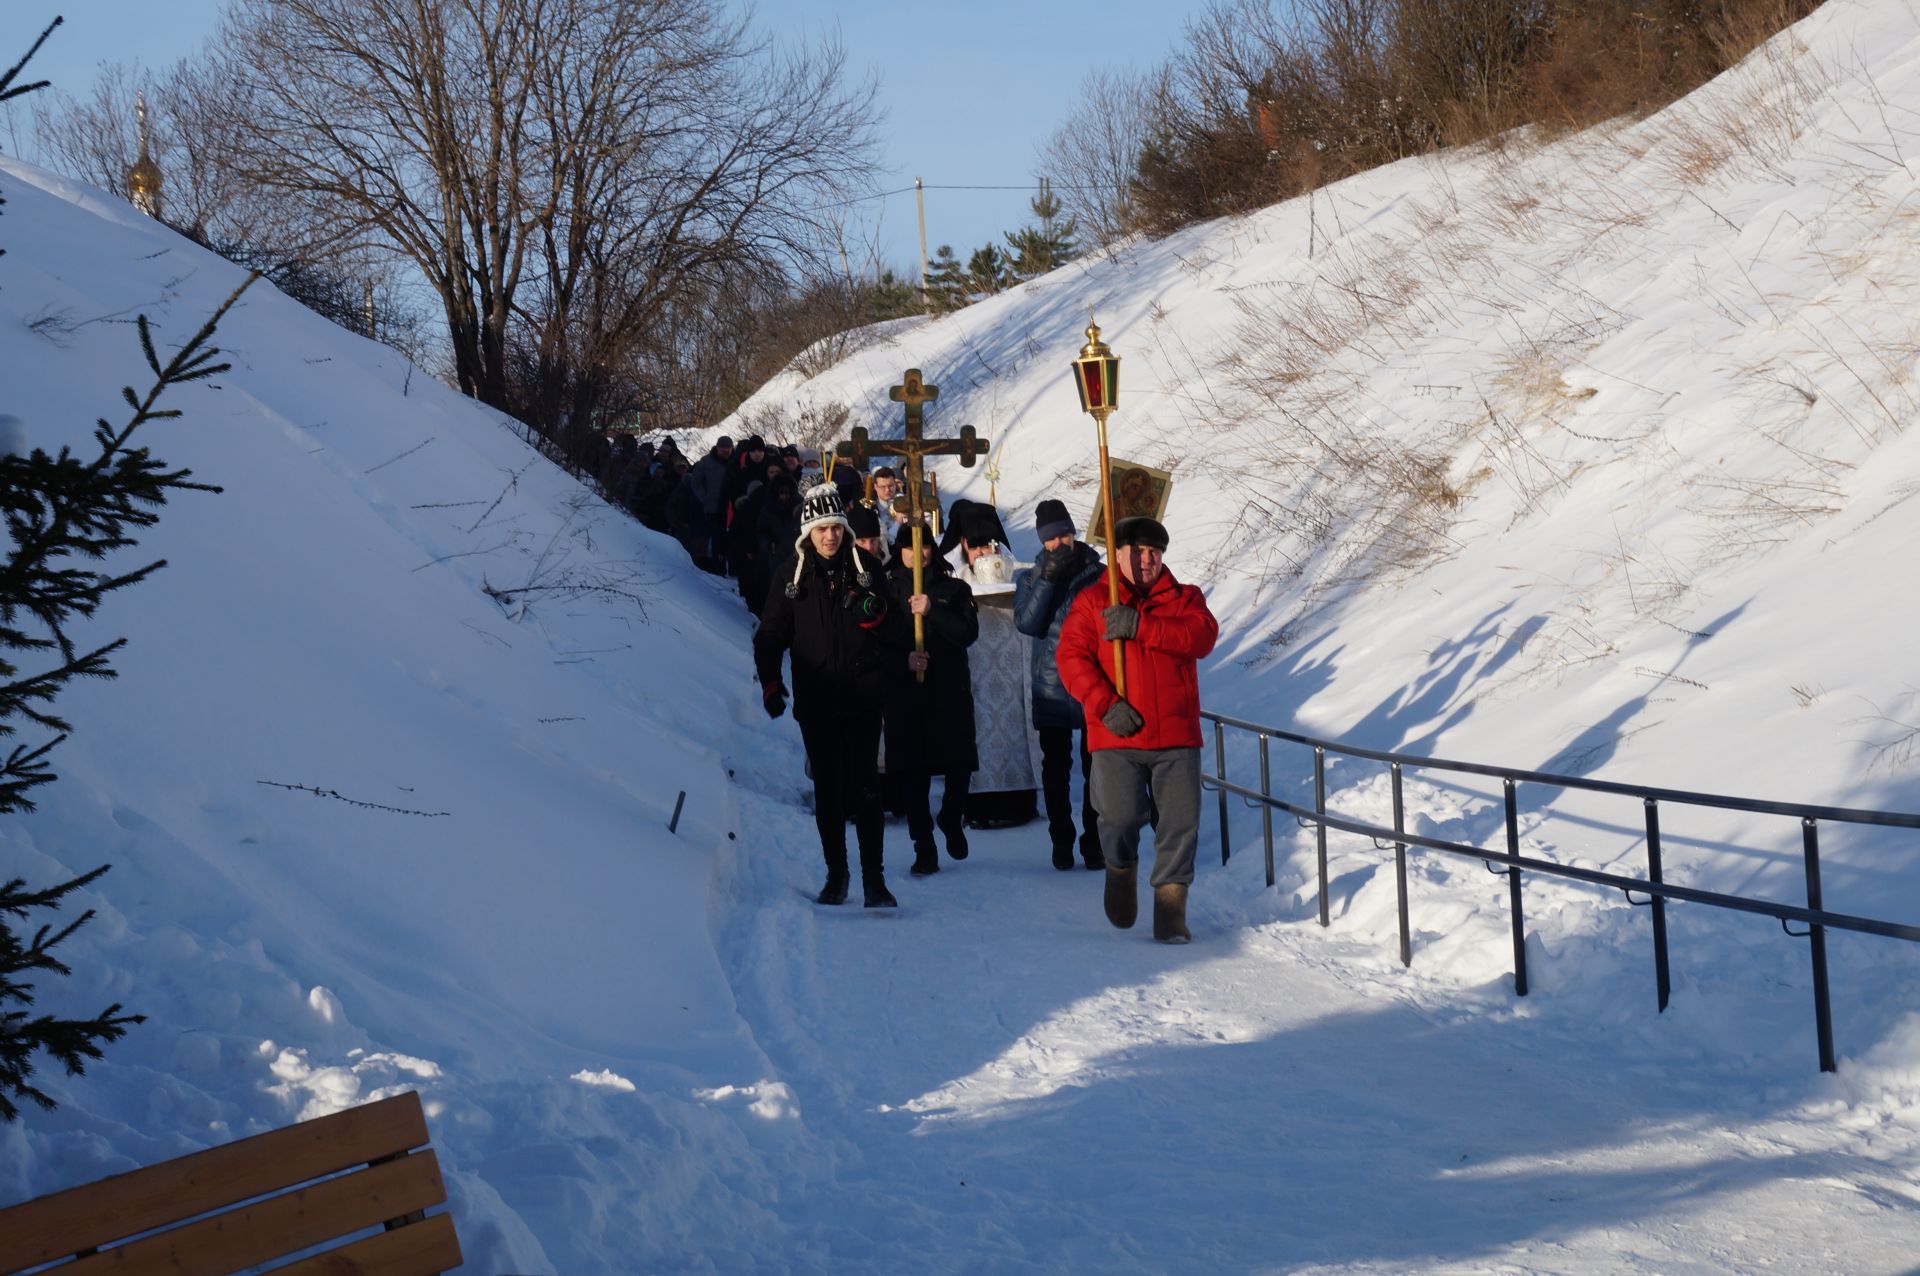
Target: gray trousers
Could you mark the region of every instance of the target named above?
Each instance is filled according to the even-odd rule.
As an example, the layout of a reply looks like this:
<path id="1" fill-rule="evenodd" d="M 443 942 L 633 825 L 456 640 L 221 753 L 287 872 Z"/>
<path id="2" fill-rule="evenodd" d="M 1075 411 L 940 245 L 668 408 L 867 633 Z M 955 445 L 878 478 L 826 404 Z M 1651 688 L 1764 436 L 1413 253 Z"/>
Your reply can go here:
<path id="1" fill-rule="evenodd" d="M 1200 751 L 1197 747 L 1158 750 L 1103 749 L 1092 752 L 1091 793 L 1097 815 L 1101 848 L 1109 867 L 1127 869 L 1137 865 L 1141 830 L 1148 823 L 1151 806 L 1157 803 L 1158 819 L 1154 831 L 1155 858 L 1150 879 L 1151 885 L 1188 884 L 1193 881 L 1200 815 Z"/>

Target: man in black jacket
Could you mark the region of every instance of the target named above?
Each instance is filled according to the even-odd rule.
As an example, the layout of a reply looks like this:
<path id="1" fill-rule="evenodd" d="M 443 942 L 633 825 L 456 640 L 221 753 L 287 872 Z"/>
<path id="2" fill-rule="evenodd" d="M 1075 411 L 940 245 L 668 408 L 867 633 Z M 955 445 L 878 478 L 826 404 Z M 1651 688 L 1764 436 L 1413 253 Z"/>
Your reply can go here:
<path id="1" fill-rule="evenodd" d="M 1081 857 L 1088 870 L 1105 868 L 1092 799 L 1091 767 L 1081 706 L 1064 688 L 1055 662 L 1063 623 L 1071 603 L 1081 590 L 1099 581 L 1105 570 L 1100 554 L 1076 539 L 1076 529 L 1063 502 L 1047 498 L 1036 507 L 1036 531 L 1043 545 L 1033 567 L 1015 573 L 1014 623 L 1019 632 L 1032 637 L 1031 687 L 1033 718 L 1042 751 L 1042 786 L 1056 870 L 1073 868 L 1075 835 L 1070 794 L 1075 732 L 1079 733 L 1078 753 L 1083 781 Z"/>
<path id="2" fill-rule="evenodd" d="M 780 674 L 783 660 L 791 650 L 794 714 L 802 734 L 815 787 L 815 815 L 828 875 L 816 902 L 835 905 L 845 902 L 849 881 L 846 817 L 854 815 L 866 907 L 893 907 L 897 902 L 884 884 L 883 819 L 877 791 L 877 765 L 881 728 L 881 705 L 892 671 L 889 661 L 904 661 L 901 618 L 890 604 L 881 566 L 853 546 L 838 492 L 830 483 L 810 488 L 801 506 L 801 530 L 792 554 L 775 573 L 754 639 L 755 667 L 769 717 L 780 717 L 789 694 Z"/>
<path id="3" fill-rule="evenodd" d="M 923 527 L 919 554 L 924 557 L 921 594 L 914 591 L 912 522 L 895 533 L 896 560 L 888 575 L 897 609 L 904 611 L 903 627 L 910 631 L 913 616 L 922 616 L 926 651 L 906 650 L 885 705 L 886 774 L 899 785 L 916 854 L 911 872 L 924 877 L 940 869 L 929 798 L 932 775 L 943 776 L 943 793 L 938 821 L 952 859 L 966 859 L 968 848 L 964 824 L 971 774 L 979 767 L 967 649 L 978 637 L 979 621 L 971 589 L 935 554 L 932 533 Z"/>

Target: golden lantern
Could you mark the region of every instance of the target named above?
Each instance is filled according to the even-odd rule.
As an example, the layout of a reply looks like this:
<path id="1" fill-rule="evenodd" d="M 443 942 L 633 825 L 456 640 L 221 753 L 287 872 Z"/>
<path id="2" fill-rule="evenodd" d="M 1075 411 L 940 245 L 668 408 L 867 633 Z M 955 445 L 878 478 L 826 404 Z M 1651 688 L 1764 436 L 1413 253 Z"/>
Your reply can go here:
<path id="1" fill-rule="evenodd" d="M 1090 316 L 1086 343 L 1071 366 L 1083 411 L 1094 417 L 1097 426 L 1100 478 L 1099 482 L 1107 553 L 1107 575 L 1110 605 L 1118 605 L 1120 596 L 1119 581 L 1114 543 L 1115 520 L 1113 508 L 1107 420 L 1117 407 L 1120 359 L 1100 338 L 1100 329 Z M 1113 641 L 1115 690 L 1123 699 L 1126 693 L 1123 640 Z"/>

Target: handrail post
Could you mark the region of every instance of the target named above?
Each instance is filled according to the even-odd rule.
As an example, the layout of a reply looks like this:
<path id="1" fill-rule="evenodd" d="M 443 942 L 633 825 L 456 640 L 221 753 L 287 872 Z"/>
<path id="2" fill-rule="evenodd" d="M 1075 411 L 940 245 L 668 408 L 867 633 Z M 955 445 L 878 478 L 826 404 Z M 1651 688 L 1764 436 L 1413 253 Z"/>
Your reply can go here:
<path id="1" fill-rule="evenodd" d="M 1824 926 L 1810 922 L 1808 931 L 1811 948 L 1816 1020 L 1820 1067 L 1823 1072 L 1836 1072 Z M 1803 817 L 1803 843 L 1806 875 L 1808 908 L 1817 911 L 1823 910 L 1816 820 Z"/>
<path id="2" fill-rule="evenodd" d="M 1223 787 L 1227 779 L 1226 760 L 1224 744 L 1224 725 L 1216 718 L 1214 724 L 1214 740 L 1216 756 L 1216 773 L 1223 786 L 1217 791 L 1222 861 L 1223 866 L 1228 863 L 1230 855 L 1229 809 L 1227 790 Z"/>
<path id="3" fill-rule="evenodd" d="M 1411 954 L 1408 893 L 1407 880 L 1407 843 L 1397 841 L 1395 858 L 1398 910 L 1400 956 L 1404 968 L 1410 966 Z M 1404 811 L 1401 763 L 1395 761 L 1391 766 L 1392 804 L 1395 834 L 1404 833 Z"/>
<path id="4" fill-rule="evenodd" d="M 1664 896 L 1655 893 L 1651 900 L 1658 1009 L 1662 1014 L 1669 1005 L 1671 987 Z M 1656 886 L 1663 884 L 1662 849 L 1657 799 L 1649 798 L 1644 800 L 1650 883 Z"/>
<path id="5" fill-rule="evenodd" d="M 1503 778 L 1509 865 L 1506 871 L 1509 877 L 1514 957 L 1515 994 L 1525 997 L 1528 993 L 1527 967 L 1525 950 L 1523 907 L 1519 860 L 1519 832 L 1515 781 L 1510 777 Z"/>
<path id="6" fill-rule="evenodd" d="M 1274 852 L 1272 820 L 1273 809 L 1270 803 L 1263 803 L 1262 808 L 1266 885 L 1271 889 L 1275 884 Z M 1269 736 L 1264 732 L 1260 732 L 1259 739 L 1260 787 L 1263 798 L 1271 797 L 1269 762 Z"/>
<path id="7" fill-rule="evenodd" d="M 1323 928 L 1330 925 L 1327 843 L 1326 825 L 1323 820 L 1316 824 L 1319 907 L 1319 923 Z M 1317 815 L 1324 816 L 1326 812 L 1325 747 L 1316 746 L 1314 751 L 1315 807 Z"/>

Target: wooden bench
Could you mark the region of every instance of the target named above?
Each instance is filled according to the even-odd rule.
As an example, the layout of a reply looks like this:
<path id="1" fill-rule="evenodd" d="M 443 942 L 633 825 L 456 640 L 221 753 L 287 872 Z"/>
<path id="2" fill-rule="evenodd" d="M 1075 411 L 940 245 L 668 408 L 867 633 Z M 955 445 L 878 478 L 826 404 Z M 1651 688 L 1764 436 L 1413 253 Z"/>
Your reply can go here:
<path id="1" fill-rule="evenodd" d="M 59 1276 L 88 1276 L 100 1272 L 225 1276 L 297 1253 L 305 1256 L 272 1271 L 310 1276 L 355 1273 L 404 1274 L 444 1272 L 463 1261 L 450 1215 L 424 1213 L 447 1198 L 417 1093 L 408 1093 L 52 1194 L 0 1211 L 0 1273 L 42 1271 Z M 303 1253 L 328 1244 L 326 1252 Z"/>

